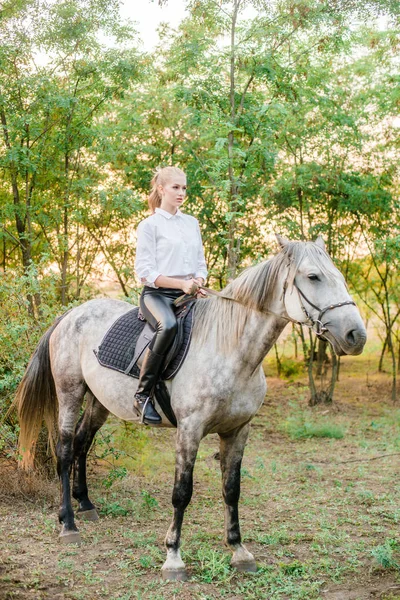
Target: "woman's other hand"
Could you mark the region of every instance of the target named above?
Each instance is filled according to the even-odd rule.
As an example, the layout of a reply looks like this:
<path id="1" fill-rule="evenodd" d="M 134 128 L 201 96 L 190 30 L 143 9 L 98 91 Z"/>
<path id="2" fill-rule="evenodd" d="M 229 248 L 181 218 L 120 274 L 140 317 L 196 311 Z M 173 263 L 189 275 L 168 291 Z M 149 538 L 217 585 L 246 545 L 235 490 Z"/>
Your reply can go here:
<path id="1" fill-rule="evenodd" d="M 197 293 L 197 298 L 202 298 L 207 297 L 207 293 L 205 290 L 199 289 Z M 194 280 L 195 281 L 196 281 L 200 289 L 203 285 L 204 287 L 204 279 L 200 277 L 194 278 Z"/>

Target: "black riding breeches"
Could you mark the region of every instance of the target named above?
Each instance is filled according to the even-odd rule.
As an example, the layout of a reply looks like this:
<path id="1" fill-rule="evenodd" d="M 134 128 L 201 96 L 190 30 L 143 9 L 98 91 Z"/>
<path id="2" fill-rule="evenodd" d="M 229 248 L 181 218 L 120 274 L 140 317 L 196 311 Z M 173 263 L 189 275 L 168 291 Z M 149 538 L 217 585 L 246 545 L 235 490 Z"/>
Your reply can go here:
<path id="1" fill-rule="evenodd" d="M 146 319 L 155 330 L 155 335 L 149 347 L 154 353 L 165 356 L 173 342 L 177 331 L 177 322 L 175 312 L 174 301 L 183 294 L 182 290 L 177 289 L 159 288 L 156 289 L 145 286 L 143 290 L 140 299 L 140 307 L 143 314 Z"/>

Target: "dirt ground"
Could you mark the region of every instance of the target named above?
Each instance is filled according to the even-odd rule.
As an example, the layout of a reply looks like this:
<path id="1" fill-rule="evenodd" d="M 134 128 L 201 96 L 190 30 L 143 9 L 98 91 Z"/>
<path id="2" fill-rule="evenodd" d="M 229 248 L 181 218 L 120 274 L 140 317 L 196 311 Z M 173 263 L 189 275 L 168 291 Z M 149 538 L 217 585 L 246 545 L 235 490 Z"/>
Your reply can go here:
<path id="1" fill-rule="evenodd" d="M 100 519 L 97 523 L 80 522 L 82 546 L 62 546 L 58 540 L 59 526 L 57 522 L 58 483 L 18 473 L 12 461 L 0 464 L 0 599 L 149 599 L 257 599 L 400 600 L 400 484 L 398 476 L 400 449 L 400 409 L 390 403 L 390 384 L 387 376 L 377 374 L 367 358 L 343 359 L 335 404 L 309 409 L 304 377 L 288 382 L 269 376 L 269 391 L 264 405 L 254 421 L 242 468 L 241 524 L 244 542 L 256 558 L 259 569 L 256 574 L 239 574 L 229 568 L 230 553 L 223 547 L 223 507 L 221 499 L 217 436 L 209 436 L 201 445 L 195 472 L 194 494 L 183 525 L 182 554 L 191 576 L 187 583 L 165 583 L 159 574 L 165 556 L 163 542 L 171 516 L 171 495 L 174 459 L 174 431 L 129 427 L 110 420 L 96 444 L 89 466 L 89 482 L 93 501 L 99 509 Z"/>

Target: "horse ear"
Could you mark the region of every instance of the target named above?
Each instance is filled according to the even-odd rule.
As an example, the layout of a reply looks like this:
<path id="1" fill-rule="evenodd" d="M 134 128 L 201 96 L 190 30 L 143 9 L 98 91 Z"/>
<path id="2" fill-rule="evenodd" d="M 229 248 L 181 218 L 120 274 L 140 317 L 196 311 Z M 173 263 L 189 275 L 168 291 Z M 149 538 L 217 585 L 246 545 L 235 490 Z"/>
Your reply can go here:
<path id="1" fill-rule="evenodd" d="M 287 245 L 289 242 L 289 240 L 283 237 L 278 234 L 275 234 L 277 241 L 281 249 L 284 249 Z"/>
<path id="2" fill-rule="evenodd" d="M 325 244 L 323 239 L 321 235 L 319 235 L 315 241 L 315 244 L 320 248 L 325 251 Z"/>

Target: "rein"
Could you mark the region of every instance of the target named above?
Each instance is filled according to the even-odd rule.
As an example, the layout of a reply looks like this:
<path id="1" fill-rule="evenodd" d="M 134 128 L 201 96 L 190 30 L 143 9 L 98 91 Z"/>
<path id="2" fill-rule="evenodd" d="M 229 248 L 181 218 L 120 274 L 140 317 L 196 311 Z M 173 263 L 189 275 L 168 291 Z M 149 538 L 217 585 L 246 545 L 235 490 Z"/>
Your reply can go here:
<path id="1" fill-rule="evenodd" d="M 295 281 L 293 283 L 299 295 L 301 308 L 307 319 L 307 322 L 302 322 L 276 313 L 267 309 L 259 312 L 271 314 L 276 317 L 298 325 L 304 325 L 313 330 L 318 337 L 322 336 L 328 329 L 321 319 L 325 313 L 336 308 L 348 305 L 352 305 L 356 306 L 355 302 L 351 300 L 329 305 L 323 308 L 322 309 L 310 301 L 298 286 Z M 216 296 L 223 299 L 238 303 L 242 305 L 244 304 L 239 300 L 225 295 L 220 292 L 204 286 L 196 286 L 196 290 L 192 289 L 189 296 L 194 296 L 197 292 L 198 289 L 204 290 L 208 295 Z M 313 319 L 312 317 L 305 307 L 302 300 L 303 298 L 307 303 L 319 312 L 317 319 Z M 184 302 L 187 297 L 188 296 L 184 294 L 173 303 L 178 306 Z M 285 280 L 283 298 L 284 299 L 287 289 L 287 282 Z"/>

